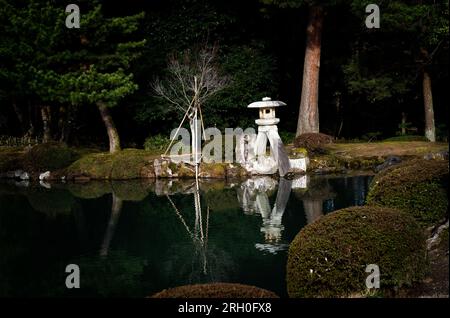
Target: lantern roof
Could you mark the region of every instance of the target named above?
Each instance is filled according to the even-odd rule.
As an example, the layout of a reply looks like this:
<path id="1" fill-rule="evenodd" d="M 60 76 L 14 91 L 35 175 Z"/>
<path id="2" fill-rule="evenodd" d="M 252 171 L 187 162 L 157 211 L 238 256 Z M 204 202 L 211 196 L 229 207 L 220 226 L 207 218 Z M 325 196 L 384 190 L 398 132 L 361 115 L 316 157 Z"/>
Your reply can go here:
<path id="1" fill-rule="evenodd" d="M 248 105 L 247 107 L 250 108 L 270 108 L 282 106 L 286 106 L 286 103 L 285 103 L 281 101 L 272 101 L 270 97 L 265 97 L 260 101 L 254 102 Z"/>

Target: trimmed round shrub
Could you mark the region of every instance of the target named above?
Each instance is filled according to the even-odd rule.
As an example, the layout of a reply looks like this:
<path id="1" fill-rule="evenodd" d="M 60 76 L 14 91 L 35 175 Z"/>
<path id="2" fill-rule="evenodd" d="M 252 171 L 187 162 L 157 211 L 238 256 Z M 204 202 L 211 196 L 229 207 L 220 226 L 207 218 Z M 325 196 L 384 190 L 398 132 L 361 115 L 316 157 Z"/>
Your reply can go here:
<path id="1" fill-rule="evenodd" d="M 230 283 L 211 283 L 205 284 L 187 285 L 164 290 L 153 295 L 152 298 L 279 298 L 276 294 L 270 291 L 253 286 Z"/>
<path id="2" fill-rule="evenodd" d="M 427 268 L 425 240 L 422 230 L 416 221 L 408 214 L 393 209 L 378 207 L 365 206 L 361 207 L 351 207 L 334 212 L 323 217 L 317 221 L 304 227 L 294 239 L 289 248 L 287 268 L 287 287 L 289 296 L 293 298 L 304 297 L 346 297 L 356 295 L 364 295 L 366 291 L 366 279 L 370 273 L 366 273 L 366 267 L 370 264 L 375 264 L 379 266 L 381 288 L 408 286 L 424 277 Z"/>
<path id="3" fill-rule="evenodd" d="M 327 153 L 322 147 L 323 145 L 333 143 L 334 137 L 321 133 L 306 133 L 302 134 L 295 139 L 293 143 L 295 147 L 299 147 L 304 148 L 311 154 L 316 154 Z"/>
<path id="4" fill-rule="evenodd" d="M 389 168 L 381 172 L 375 176 L 371 184 L 367 199 L 367 203 L 373 205 L 386 206 L 399 209 L 410 214 L 423 225 L 430 225 L 439 221 L 447 215 L 448 199 L 447 193 L 449 170 L 448 161 L 438 160 L 421 160 L 412 160 Z"/>
<path id="5" fill-rule="evenodd" d="M 38 172 L 51 171 L 67 167 L 72 163 L 77 160 L 79 156 L 71 149 L 64 144 L 55 142 L 51 142 L 47 143 L 39 144 L 30 149 L 24 156 L 24 168 L 28 171 L 34 171 Z"/>

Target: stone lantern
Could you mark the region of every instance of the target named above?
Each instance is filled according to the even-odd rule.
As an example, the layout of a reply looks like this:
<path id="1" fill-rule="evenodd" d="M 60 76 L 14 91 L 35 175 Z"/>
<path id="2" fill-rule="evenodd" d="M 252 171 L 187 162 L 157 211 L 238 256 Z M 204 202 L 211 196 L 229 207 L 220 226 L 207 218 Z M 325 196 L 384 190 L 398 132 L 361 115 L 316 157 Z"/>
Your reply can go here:
<path id="1" fill-rule="evenodd" d="M 286 106 L 285 102 L 277 101 L 272 101 L 270 97 L 263 97 L 262 101 L 254 102 L 248 105 L 248 108 L 259 108 L 259 119 L 255 120 L 255 123 L 259 126 L 275 125 L 279 123 L 280 119 L 275 117 L 275 108 L 282 106 Z"/>
<path id="2" fill-rule="evenodd" d="M 284 149 L 284 146 L 278 133 L 277 125 L 280 120 L 275 117 L 275 109 L 278 107 L 287 105 L 283 102 L 279 101 L 272 101 L 270 97 L 265 97 L 260 101 L 249 104 L 247 108 L 259 108 L 259 119 L 254 120 L 258 127 L 258 132 L 254 146 L 254 150 L 257 162 L 254 166 L 255 172 L 263 173 L 266 171 L 278 170 L 281 177 L 290 171 L 290 161 Z M 270 148 L 270 155 L 266 156 L 267 142 L 269 142 Z"/>

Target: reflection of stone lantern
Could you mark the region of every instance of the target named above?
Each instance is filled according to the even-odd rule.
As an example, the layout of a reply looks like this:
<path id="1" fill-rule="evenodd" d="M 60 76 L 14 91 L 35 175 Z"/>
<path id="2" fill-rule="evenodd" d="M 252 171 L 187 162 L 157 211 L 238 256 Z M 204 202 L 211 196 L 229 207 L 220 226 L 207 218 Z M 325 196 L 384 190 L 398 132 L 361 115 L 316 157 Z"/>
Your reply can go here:
<path id="1" fill-rule="evenodd" d="M 278 133 L 277 125 L 280 120 L 275 117 L 275 108 L 287 105 L 283 102 L 279 101 L 272 101 L 270 97 L 266 97 L 261 101 L 255 102 L 248 105 L 248 108 L 259 108 L 259 119 L 254 120 L 258 127 L 258 133 L 254 147 L 255 154 L 257 159 L 257 163 L 255 167 L 256 172 L 262 171 L 261 172 L 273 170 L 278 168 L 280 176 L 284 176 L 289 171 L 290 167 L 289 159 L 284 149 L 284 146 Z M 268 158 L 266 155 L 267 142 L 269 142 L 271 154 Z"/>

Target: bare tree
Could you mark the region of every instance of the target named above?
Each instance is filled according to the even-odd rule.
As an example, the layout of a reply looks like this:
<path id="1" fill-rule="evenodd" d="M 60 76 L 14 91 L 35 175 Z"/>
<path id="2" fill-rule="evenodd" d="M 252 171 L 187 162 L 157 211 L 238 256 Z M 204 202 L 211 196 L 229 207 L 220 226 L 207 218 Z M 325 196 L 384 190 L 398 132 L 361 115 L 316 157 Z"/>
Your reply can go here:
<path id="1" fill-rule="evenodd" d="M 217 46 L 210 47 L 206 46 L 201 49 L 193 52 L 189 50 L 183 52 L 181 55 L 173 54 L 169 57 L 167 71 L 167 75 L 163 80 L 157 79 L 153 84 L 153 88 L 157 95 L 161 97 L 167 101 L 179 111 L 188 112 L 193 108 L 202 106 L 206 100 L 214 94 L 228 85 L 228 77 L 220 75 L 216 61 L 217 57 Z"/>
<path id="2" fill-rule="evenodd" d="M 188 50 L 179 55 L 173 54 L 169 57 L 166 78 L 162 79 L 157 79 L 153 84 L 153 88 L 157 95 L 164 99 L 177 110 L 185 114 L 178 128 L 179 130 L 187 116 L 189 118 L 192 138 L 192 152 L 196 166 L 200 160 L 201 150 L 198 117 L 200 114 L 200 121 L 204 131 L 202 111 L 201 108 L 210 97 L 228 85 L 229 81 L 228 77 L 221 75 L 216 62 L 218 49 L 217 46 L 210 47 L 205 46 L 199 50 L 192 51 Z M 170 149 L 173 139 L 166 151 Z"/>

